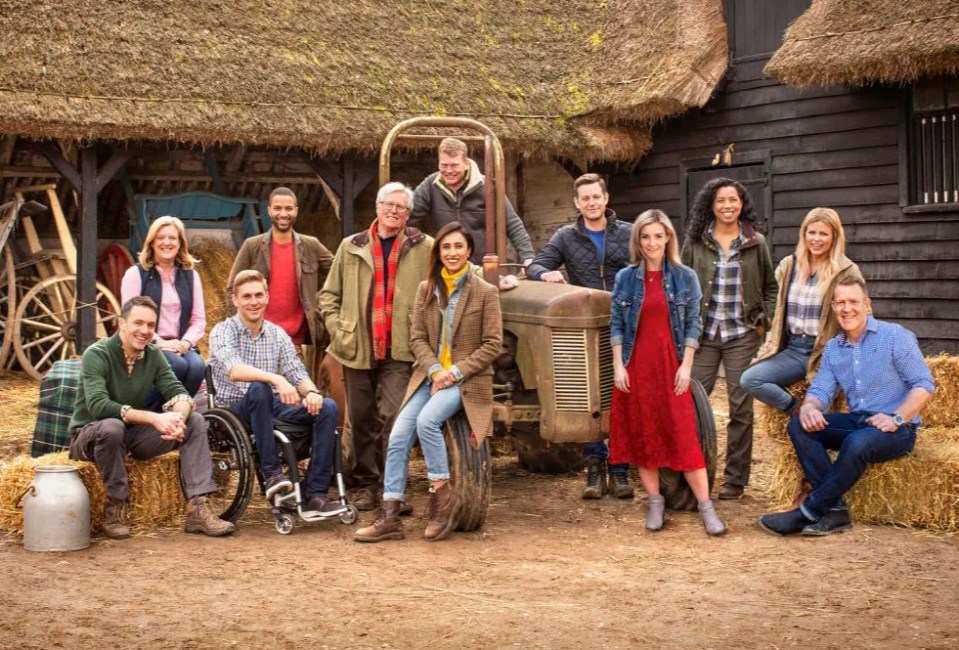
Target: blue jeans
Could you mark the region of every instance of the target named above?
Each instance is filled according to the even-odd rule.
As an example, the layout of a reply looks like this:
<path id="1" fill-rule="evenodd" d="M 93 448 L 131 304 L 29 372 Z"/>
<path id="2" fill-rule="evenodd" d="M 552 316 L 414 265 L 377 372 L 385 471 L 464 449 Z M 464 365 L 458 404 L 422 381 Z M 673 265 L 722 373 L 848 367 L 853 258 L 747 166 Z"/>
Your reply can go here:
<path id="1" fill-rule="evenodd" d="M 826 414 L 827 427 L 821 431 L 808 432 L 803 429 L 797 416 L 792 418 L 788 426 L 788 432 L 800 463 L 813 490 L 801 506 L 804 515 L 816 521 L 834 507 L 842 503 L 843 496 L 860 478 L 869 464 L 887 461 L 903 456 L 912 450 L 916 437 L 916 426 L 907 423 L 894 432 L 886 433 L 868 425 L 865 421 L 872 413 L 860 411 L 852 413 Z M 834 463 L 826 451 L 831 449 L 840 451 Z"/>
<path id="2" fill-rule="evenodd" d="M 332 475 L 335 430 L 338 414 L 336 402 L 329 398 L 324 399 L 320 413 L 313 417 L 302 405 L 294 406 L 284 405 L 275 394 L 270 384 L 262 382 L 252 382 L 243 400 L 230 405 L 230 409 L 243 420 L 249 423 L 260 464 L 265 477 L 282 471 L 281 461 L 277 444 L 273 434 L 273 421 L 278 420 L 301 424 L 312 424 L 312 435 L 310 447 L 310 460 L 307 471 L 305 485 L 306 497 L 326 493 L 330 486 Z"/>
<path id="3" fill-rule="evenodd" d="M 428 478 L 432 481 L 450 478 L 447 450 L 442 430 L 444 423 L 462 409 L 462 399 L 459 385 L 437 391 L 435 395 L 430 395 L 431 384 L 425 381 L 410 398 L 397 417 L 389 437 L 385 468 L 383 500 L 404 500 L 407 480 L 409 456 L 414 443 L 418 439 L 426 462 Z"/>
<path id="4" fill-rule="evenodd" d="M 741 387 L 759 401 L 788 413 L 794 403 L 792 395 L 784 388 L 805 378 L 809 361 L 816 337 L 806 336 L 790 336 L 787 346 L 775 355 L 748 368 L 742 375 L 740 381 Z"/>
<path id="5" fill-rule="evenodd" d="M 608 459 L 608 449 L 605 441 L 601 440 L 586 444 L 583 451 L 583 458 L 587 460 L 592 459 L 597 459 L 606 462 Z M 629 464 L 608 464 L 608 472 L 611 474 L 617 474 L 626 475 L 628 472 Z"/>
<path id="6" fill-rule="evenodd" d="M 166 350 L 161 351 L 177 378 L 183 385 L 190 396 L 195 396 L 205 376 L 206 365 L 203 359 L 195 349 L 191 349 L 186 354 L 182 355 Z M 162 394 L 154 388 L 149 392 L 143 409 L 157 412 L 161 411 L 164 402 Z"/>

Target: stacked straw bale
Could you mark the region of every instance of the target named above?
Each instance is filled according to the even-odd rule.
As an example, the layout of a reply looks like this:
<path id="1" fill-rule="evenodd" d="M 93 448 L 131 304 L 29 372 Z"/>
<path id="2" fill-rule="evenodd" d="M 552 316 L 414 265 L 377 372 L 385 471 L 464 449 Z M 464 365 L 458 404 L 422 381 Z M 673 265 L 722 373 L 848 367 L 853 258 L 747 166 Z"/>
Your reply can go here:
<path id="1" fill-rule="evenodd" d="M 912 453 L 903 458 L 870 466 L 862 478 L 846 496 L 855 521 L 925 528 L 941 532 L 959 533 L 959 357 L 941 355 L 926 359 L 938 388 L 921 413 L 923 425 L 918 431 L 916 444 Z M 770 486 L 770 495 L 779 508 L 791 507 L 799 494 L 803 474 L 786 432 L 789 418 L 782 412 L 759 403 L 757 422 L 773 442 L 773 476 Z M 793 395 L 804 396 L 809 384 L 804 381 L 788 388 Z M 847 411 L 844 401 L 833 405 L 832 411 Z"/>
<path id="2" fill-rule="evenodd" d="M 144 532 L 161 528 L 181 526 L 185 513 L 185 501 L 180 484 L 177 452 L 173 452 L 145 461 L 127 460 L 125 465 L 129 476 L 130 506 L 130 520 L 135 532 Z M 17 456 L 0 465 L 0 530 L 23 534 L 23 512 L 17 502 L 33 480 L 35 467 L 42 465 L 68 465 L 78 467 L 81 478 L 89 493 L 91 514 L 91 530 L 95 533 L 101 529 L 103 511 L 107 496 L 94 463 L 70 460 L 66 451 L 33 459 L 26 455 Z"/>
<path id="3" fill-rule="evenodd" d="M 203 289 L 206 318 L 206 336 L 197 344 L 201 354 L 206 358 L 208 354 L 209 333 L 214 326 L 231 315 L 231 306 L 226 296 L 226 290 L 231 269 L 237 253 L 234 249 L 220 240 L 208 237 L 199 237 L 190 242 L 190 252 L 201 261 L 196 268 L 200 276 Z"/>

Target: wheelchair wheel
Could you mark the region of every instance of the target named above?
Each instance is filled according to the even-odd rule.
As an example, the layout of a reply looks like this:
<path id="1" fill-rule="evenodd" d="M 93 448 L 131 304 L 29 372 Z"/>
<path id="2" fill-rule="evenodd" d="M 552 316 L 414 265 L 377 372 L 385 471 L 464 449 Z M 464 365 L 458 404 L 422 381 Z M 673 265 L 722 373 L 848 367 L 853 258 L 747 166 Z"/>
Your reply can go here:
<path id="1" fill-rule="evenodd" d="M 254 464 L 249 437 L 245 428 L 237 416 L 227 409 L 219 408 L 210 408 L 203 414 L 208 424 L 208 436 L 217 491 L 209 496 L 215 512 L 222 518 L 234 522 L 241 517 L 250 501 L 254 480 Z"/>
<path id="2" fill-rule="evenodd" d="M 295 521 L 292 515 L 285 513 L 278 516 L 275 521 L 275 529 L 279 534 L 288 535 L 293 532 L 295 525 Z"/>
<path id="3" fill-rule="evenodd" d="M 451 474 L 451 483 L 457 495 L 458 507 L 456 530 L 469 532 L 480 529 L 485 522 L 491 498 L 491 464 L 489 444 L 485 439 L 480 449 L 475 449 L 470 440 L 471 428 L 465 413 L 461 411 L 447 422 L 444 427 Z"/>
<path id="4" fill-rule="evenodd" d="M 349 505 L 347 510 L 338 516 L 341 522 L 342 523 L 348 525 L 355 523 L 358 517 L 358 511 L 356 507 L 352 505 Z"/>
<path id="5" fill-rule="evenodd" d="M 717 435 L 712 410 L 707 393 L 698 380 L 692 379 L 690 383 L 690 389 L 693 399 L 700 445 L 705 460 L 710 493 L 713 489 L 717 465 Z M 676 510 L 696 510 L 697 501 L 683 474 L 663 467 L 659 472 L 660 482 L 660 492 L 664 497 L 668 508 Z"/>

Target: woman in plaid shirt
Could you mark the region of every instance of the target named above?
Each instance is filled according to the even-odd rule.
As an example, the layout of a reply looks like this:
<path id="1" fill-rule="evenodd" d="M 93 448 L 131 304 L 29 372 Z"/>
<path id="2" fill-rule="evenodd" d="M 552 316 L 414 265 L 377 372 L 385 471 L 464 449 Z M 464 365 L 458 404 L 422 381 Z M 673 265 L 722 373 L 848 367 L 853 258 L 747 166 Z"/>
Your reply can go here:
<path id="1" fill-rule="evenodd" d="M 859 268 L 845 254 L 845 237 L 839 214 L 831 208 L 818 207 L 809 211 L 802 223 L 795 253 L 783 259 L 776 270 L 779 291 L 770 338 L 762 347 L 755 363 L 742 375 L 741 386 L 760 401 L 792 415 L 798 414 L 800 401 L 784 389 L 804 378 L 812 380 L 819 365 L 825 344 L 839 332 L 838 322 L 830 305 L 838 278 L 847 275 L 863 278 Z"/>

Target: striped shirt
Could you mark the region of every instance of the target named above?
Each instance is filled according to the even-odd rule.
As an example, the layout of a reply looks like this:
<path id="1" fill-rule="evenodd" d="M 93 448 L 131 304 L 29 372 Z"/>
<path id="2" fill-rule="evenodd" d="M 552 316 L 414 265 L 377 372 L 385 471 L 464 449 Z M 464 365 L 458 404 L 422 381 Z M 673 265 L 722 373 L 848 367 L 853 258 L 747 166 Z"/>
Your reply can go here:
<path id="1" fill-rule="evenodd" d="M 804 282 L 799 282 L 797 265 L 794 266 L 787 297 L 787 331 L 792 335 L 803 335 L 815 337 L 818 333 L 820 319 L 823 306 L 822 299 L 817 291 L 818 281 L 818 273 L 812 275 Z"/>
<path id="2" fill-rule="evenodd" d="M 249 365 L 263 371 L 281 375 L 294 387 L 298 386 L 308 375 L 288 334 L 275 324 L 264 320 L 259 334 L 254 336 L 237 314 L 230 318 L 217 324 L 210 333 L 210 364 L 213 368 L 214 386 L 216 390 L 216 401 L 219 406 L 228 406 L 243 399 L 251 382 L 232 381 L 229 377 L 230 370 L 237 364 Z"/>
<path id="3" fill-rule="evenodd" d="M 845 333 L 841 333 L 826 344 L 819 370 L 808 392 L 808 396 L 815 397 L 825 409 L 831 404 L 838 388 L 842 388 L 851 412 L 860 411 L 892 414 L 901 406 L 909 392 L 915 388 L 922 388 L 933 394 L 935 384 L 918 345 L 915 335 L 909 330 L 897 324 L 877 320 L 867 315 L 866 329 L 855 344 L 847 342 Z M 920 420 L 917 415 L 910 422 L 918 425 Z"/>
<path id="4" fill-rule="evenodd" d="M 728 253 L 717 243 L 718 259 L 713 280 L 713 291 L 704 329 L 704 337 L 710 340 L 718 340 L 723 343 L 740 338 L 750 330 L 746 327 L 743 307 L 740 248 L 744 242 L 741 229 L 739 235 L 731 242 Z M 714 224 L 709 227 L 708 234 L 712 239 Z"/>

